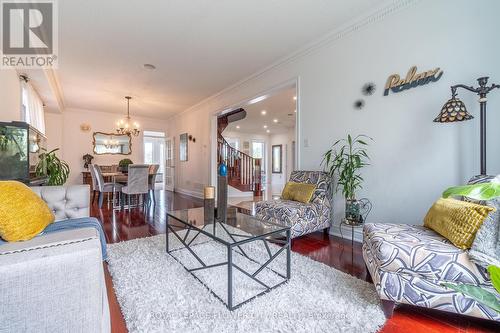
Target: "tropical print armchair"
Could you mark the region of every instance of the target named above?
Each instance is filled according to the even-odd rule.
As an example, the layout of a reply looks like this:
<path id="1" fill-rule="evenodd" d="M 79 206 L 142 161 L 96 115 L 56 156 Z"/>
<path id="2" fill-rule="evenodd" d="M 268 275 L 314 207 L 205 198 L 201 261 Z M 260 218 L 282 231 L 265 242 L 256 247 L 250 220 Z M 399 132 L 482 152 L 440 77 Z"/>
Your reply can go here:
<path id="1" fill-rule="evenodd" d="M 290 177 L 290 181 L 300 183 L 315 184 L 316 188 L 309 203 L 304 203 L 282 199 L 257 202 L 255 208 L 257 217 L 265 221 L 286 225 L 291 227 L 291 237 L 293 238 L 316 231 L 326 229 L 330 227 L 331 216 L 332 212 L 330 198 L 330 177 L 325 172 L 315 171 L 293 171 Z"/>
<path id="2" fill-rule="evenodd" d="M 395 224 L 365 224 L 363 232 L 363 256 L 387 315 L 390 316 L 395 303 L 402 303 L 456 313 L 491 320 L 500 321 L 500 314 L 471 298 L 441 285 L 445 282 L 472 284 L 494 293 L 496 292 L 485 269 L 477 265 L 470 260 L 467 251 L 459 249 L 437 233 L 423 226 Z M 388 303 L 392 306 L 388 313 L 386 308 Z"/>

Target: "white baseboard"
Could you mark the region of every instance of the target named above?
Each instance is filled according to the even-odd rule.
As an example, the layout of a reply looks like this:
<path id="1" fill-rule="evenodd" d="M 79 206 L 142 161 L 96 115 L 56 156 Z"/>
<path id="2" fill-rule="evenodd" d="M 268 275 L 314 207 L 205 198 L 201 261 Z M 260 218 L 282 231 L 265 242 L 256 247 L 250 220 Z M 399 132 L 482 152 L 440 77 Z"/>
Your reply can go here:
<path id="1" fill-rule="evenodd" d="M 191 196 L 202 199 L 204 198 L 203 193 L 196 191 L 189 190 L 176 188 L 174 191 L 175 192 L 186 195 Z"/>

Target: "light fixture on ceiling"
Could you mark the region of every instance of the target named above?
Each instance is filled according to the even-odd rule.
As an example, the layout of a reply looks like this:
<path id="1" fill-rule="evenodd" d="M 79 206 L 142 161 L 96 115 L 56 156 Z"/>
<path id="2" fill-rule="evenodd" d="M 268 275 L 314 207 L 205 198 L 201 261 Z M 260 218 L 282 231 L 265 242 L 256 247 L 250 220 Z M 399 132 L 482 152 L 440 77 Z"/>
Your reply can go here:
<path id="1" fill-rule="evenodd" d="M 297 113 L 297 110 L 295 108 L 294 113 Z"/>
<path id="2" fill-rule="evenodd" d="M 119 147 L 120 144 L 118 140 L 111 138 L 109 141 L 108 139 L 104 140 L 104 142 L 105 148 L 109 149 L 113 149 Z"/>
<path id="3" fill-rule="evenodd" d="M 274 124 L 275 123 L 278 123 L 278 119 L 273 119 Z"/>
<path id="4" fill-rule="evenodd" d="M 266 130 L 267 133 L 271 133 L 270 132 L 269 128 L 268 130 Z"/>
<path id="5" fill-rule="evenodd" d="M 266 115 L 267 111 L 266 110 L 262 110 L 261 113 L 262 115 Z"/>
<path id="6" fill-rule="evenodd" d="M 249 105 L 257 103 L 262 101 L 266 99 L 267 97 L 268 99 L 268 95 L 262 95 L 264 96 L 260 96 L 255 98 L 251 100 L 247 103 Z"/>
<path id="7" fill-rule="evenodd" d="M 156 68 L 156 66 L 152 64 L 147 63 L 143 65 L 144 68 L 148 70 L 155 70 Z"/>
<path id="8" fill-rule="evenodd" d="M 238 125 L 237 124 L 236 129 L 240 129 L 240 126 Z"/>
<path id="9" fill-rule="evenodd" d="M 297 96 L 294 96 L 293 99 L 295 102 L 297 100 Z"/>
<path id="10" fill-rule="evenodd" d="M 266 129 L 267 129 L 268 126 L 267 125 L 263 125 L 263 128 Z"/>
<path id="11" fill-rule="evenodd" d="M 127 99 L 127 117 L 124 119 L 120 120 L 116 123 L 118 128 L 116 130 L 118 134 L 121 134 L 138 136 L 140 132 L 139 128 L 139 124 L 136 122 L 132 122 L 130 116 L 130 100 L 133 97 L 127 96 L 124 97 Z"/>

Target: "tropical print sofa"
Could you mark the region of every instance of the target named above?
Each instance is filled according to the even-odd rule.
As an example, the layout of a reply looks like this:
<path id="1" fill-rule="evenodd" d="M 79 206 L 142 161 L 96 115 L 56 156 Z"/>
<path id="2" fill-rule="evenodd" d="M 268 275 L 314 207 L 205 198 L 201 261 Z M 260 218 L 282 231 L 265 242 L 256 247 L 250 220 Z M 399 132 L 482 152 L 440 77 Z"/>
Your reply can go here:
<path id="1" fill-rule="evenodd" d="M 435 309 L 492 320 L 500 321 L 500 314 L 467 296 L 442 286 L 443 282 L 474 284 L 495 293 L 495 290 L 485 270 L 471 261 L 466 251 L 457 248 L 446 239 L 433 231 L 422 226 L 389 224 L 366 224 L 364 227 L 363 256 L 377 290 L 388 316 L 392 315 L 392 308 L 387 313 L 387 304 L 403 303 L 423 307 Z"/>
<path id="2" fill-rule="evenodd" d="M 330 199 L 330 178 L 327 173 L 318 171 L 293 171 L 290 177 L 290 181 L 300 183 L 315 184 L 316 188 L 309 203 L 304 203 L 281 199 L 257 202 L 255 209 L 257 217 L 266 221 L 286 225 L 291 227 L 291 237 L 293 238 L 316 231 L 329 228 L 331 219 L 332 212 Z"/>

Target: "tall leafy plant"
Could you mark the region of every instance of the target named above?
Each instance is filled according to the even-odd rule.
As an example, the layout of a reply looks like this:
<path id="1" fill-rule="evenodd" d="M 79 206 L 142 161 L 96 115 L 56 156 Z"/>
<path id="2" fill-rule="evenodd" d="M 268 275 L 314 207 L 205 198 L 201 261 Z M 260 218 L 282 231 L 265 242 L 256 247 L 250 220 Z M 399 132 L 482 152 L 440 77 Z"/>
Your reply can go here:
<path id="1" fill-rule="evenodd" d="M 368 140 L 373 140 L 365 135 L 359 135 L 353 138 L 349 133 L 346 139 L 337 140 L 332 146 L 324 155 L 321 163 L 324 167 L 325 171 L 329 173 L 331 177 L 337 176 L 338 179 L 336 189 L 337 193 L 340 186 L 344 197 L 351 200 L 355 199 L 357 190 L 361 189 L 364 180 L 360 173 L 360 169 L 368 165 L 369 157 L 367 152 Z"/>
<path id="2" fill-rule="evenodd" d="M 39 161 L 36 166 L 36 172 L 37 176 L 47 176 L 48 180 L 47 185 L 55 186 L 59 185 L 63 185 L 67 180 L 69 175 L 70 170 L 68 165 L 65 161 L 61 160 L 57 157 L 55 153 L 58 149 L 58 148 L 49 152 L 45 152 L 39 155 Z"/>

